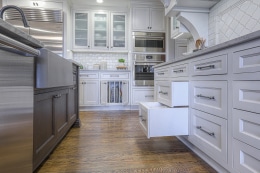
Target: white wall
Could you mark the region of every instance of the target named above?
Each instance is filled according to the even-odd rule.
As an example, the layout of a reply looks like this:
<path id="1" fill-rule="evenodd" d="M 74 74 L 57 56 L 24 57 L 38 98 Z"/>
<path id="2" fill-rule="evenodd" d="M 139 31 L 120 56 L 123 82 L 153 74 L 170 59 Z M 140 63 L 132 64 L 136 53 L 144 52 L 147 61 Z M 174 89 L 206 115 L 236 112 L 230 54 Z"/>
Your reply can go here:
<path id="1" fill-rule="evenodd" d="M 242 36 L 255 31 L 260 30 L 260 0 L 222 0 L 217 4 L 210 10 L 209 19 L 209 46 L 211 46 L 228 41 L 229 40 Z"/>

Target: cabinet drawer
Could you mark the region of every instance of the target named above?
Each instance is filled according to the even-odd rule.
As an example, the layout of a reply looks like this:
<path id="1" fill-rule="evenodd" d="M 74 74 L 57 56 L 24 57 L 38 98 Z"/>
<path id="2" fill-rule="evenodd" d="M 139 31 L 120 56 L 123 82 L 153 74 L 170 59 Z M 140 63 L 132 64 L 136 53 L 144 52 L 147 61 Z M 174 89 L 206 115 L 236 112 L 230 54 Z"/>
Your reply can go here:
<path id="1" fill-rule="evenodd" d="M 227 72 L 227 55 L 225 54 L 226 55 L 222 55 L 206 59 L 198 61 L 192 62 L 190 65 L 190 72 L 192 76 L 201 75 L 205 75 L 222 74 L 226 74 Z"/>
<path id="2" fill-rule="evenodd" d="M 188 106 L 188 82 L 157 82 L 156 85 L 157 85 L 156 87 L 157 101 L 166 105 L 170 107 L 181 106 Z"/>
<path id="3" fill-rule="evenodd" d="M 260 114 L 257 114 L 239 110 L 234 109 L 233 112 L 233 134 L 234 138 L 238 139 L 246 143 L 259 149 L 260 149 Z"/>
<path id="4" fill-rule="evenodd" d="M 259 173 L 260 171 L 260 150 L 259 150 L 241 142 L 236 140 L 234 140 L 233 143 L 233 158 L 234 168 L 236 173 Z"/>
<path id="5" fill-rule="evenodd" d="M 221 118 L 193 109 L 191 111 L 191 126 L 190 128 L 191 130 L 189 138 L 191 142 L 204 152 L 210 156 L 215 160 L 221 164 L 223 164 L 227 162 L 227 121 Z"/>
<path id="6" fill-rule="evenodd" d="M 169 76 L 169 68 L 165 68 L 161 69 L 162 68 L 158 69 L 155 69 L 154 74 L 154 78 L 157 79 L 164 78 L 168 78 Z"/>
<path id="7" fill-rule="evenodd" d="M 153 102 L 154 100 L 154 89 L 133 89 L 133 103 L 134 105 L 138 105 L 141 102 Z"/>
<path id="8" fill-rule="evenodd" d="M 139 106 L 139 120 L 141 127 L 148 138 L 152 137 L 171 136 L 184 135 L 188 135 L 188 108 L 170 108 L 165 106 L 158 102 L 141 102 Z"/>
<path id="9" fill-rule="evenodd" d="M 93 73 L 80 73 L 80 78 L 91 79 L 98 79 L 99 77 L 99 73 L 97 72 Z"/>
<path id="10" fill-rule="evenodd" d="M 170 71 L 169 69 L 170 75 L 172 77 L 183 77 L 188 76 L 188 72 L 189 72 L 188 68 L 189 68 L 188 64 L 185 64 L 181 65 L 170 67 Z"/>
<path id="11" fill-rule="evenodd" d="M 129 77 L 129 73 L 120 73 L 114 72 L 116 73 L 101 73 L 101 79 L 128 79 Z"/>
<path id="12" fill-rule="evenodd" d="M 260 70 L 260 47 L 256 47 L 254 48 L 238 51 L 233 53 L 233 72 L 236 73 L 256 72 L 259 72 Z"/>
<path id="13" fill-rule="evenodd" d="M 194 81 L 192 82 L 191 83 L 191 106 L 194 108 L 204 111 L 225 118 L 227 118 L 227 82 L 225 81 Z"/>
<path id="14" fill-rule="evenodd" d="M 233 81 L 233 101 L 234 107 L 239 109 L 246 110 L 251 112 L 260 113 L 260 90 L 259 85 L 260 87 L 260 81 Z"/>

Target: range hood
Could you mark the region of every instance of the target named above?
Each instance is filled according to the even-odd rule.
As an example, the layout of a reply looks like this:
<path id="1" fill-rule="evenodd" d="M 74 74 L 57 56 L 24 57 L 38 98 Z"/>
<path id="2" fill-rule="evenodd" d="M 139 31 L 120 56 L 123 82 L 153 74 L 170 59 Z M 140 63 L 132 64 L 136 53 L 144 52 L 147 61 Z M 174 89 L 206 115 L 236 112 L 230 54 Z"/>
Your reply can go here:
<path id="1" fill-rule="evenodd" d="M 171 38 L 174 39 L 188 39 L 192 37 L 192 35 L 186 27 L 178 20 L 174 17 L 172 17 L 171 20 L 171 28 L 172 26 L 171 32 L 172 30 L 171 34 Z"/>

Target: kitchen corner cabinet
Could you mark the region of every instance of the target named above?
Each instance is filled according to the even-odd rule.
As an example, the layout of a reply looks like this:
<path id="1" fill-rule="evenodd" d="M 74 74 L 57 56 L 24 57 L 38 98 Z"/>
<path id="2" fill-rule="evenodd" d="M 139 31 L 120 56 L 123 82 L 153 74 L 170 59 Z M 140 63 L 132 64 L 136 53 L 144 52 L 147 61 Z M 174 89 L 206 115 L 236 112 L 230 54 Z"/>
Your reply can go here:
<path id="1" fill-rule="evenodd" d="M 132 30 L 135 31 L 157 32 L 165 32 L 165 21 L 164 10 L 163 8 L 159 8 L 141 7 L 133 7 L 132 12 Z"/>
<path id="2" fill-rule="evenodd" d="M 73 12 L 73 22 L 74 20 L 73 31 L 74 41 L 73 45 L 74 49 L 80 49 L 103 50 L 108 51 L 121 50 L 126 50 L 127 46 L 127 13 L 108 12 L 110 11 L 105 12 L 87 11 L 77 11 L 79 10 Z"/>

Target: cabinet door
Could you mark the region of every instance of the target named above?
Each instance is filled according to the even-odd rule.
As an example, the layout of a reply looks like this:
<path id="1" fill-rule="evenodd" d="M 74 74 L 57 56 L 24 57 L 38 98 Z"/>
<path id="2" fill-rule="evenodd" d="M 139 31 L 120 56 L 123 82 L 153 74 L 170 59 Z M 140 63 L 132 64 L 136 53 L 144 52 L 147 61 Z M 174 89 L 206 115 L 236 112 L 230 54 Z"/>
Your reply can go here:
<path id="1" fill-rule="evenodd" d="M 69 123 L 70 125 L 74 123 L 76 119 L 77 115 L 77 98 L 78 100 L 77 93 L 77 88 L 76 86 L 71 88 L 70 88 L 69 92 L 69 96 L 68 101 L 69 102 L 68 107 L 68 113 Z"/>
<path id="2" fill-rule="evenodd" d="M 92 105 L 98 105 L 99 103 L 99 81 L 97 80 L 88 80 L 84 81 L 83 89 L 83 93 L 80 94 L 83 94 L 83 105 L 87 106 Z"/>
<path id="3" fill-rule="evenodd" d="M 121 87 L 122 91 L 122 103 L 123 105 L 127 105 L 128 103 L 129 98 L 128 94 L 129 86 L 129 82 L 127 81 L 122 81 L 122 89 Z"/>
<path id="4" fill-rule="evenodd" d="M 92 44 L 93 48 L 104 49 L 109 49 L 108 38 L 109 38 L 108 27 L 108 13 L 96 12 L 94 13 L 93 14 L 93 42 Z"/>
<path id="5" fill-rule="evenodd" d="M 101 83 L 101 90 L 100 88 L 101 96 L 101 103 L 102 105 L 106 105 L 108 102 L 108 81 L 102 80 Z"/>
<path id="6" fill-rule="evenodd" d="M 148 30 L 150 26 L 149 27 L 150 23 L 150 12 L 149 8 L 143 8 L 135 7 L 137 8 L 133 8 L 133 12 L 132 23 L 133 30 L 138 30 L 136 31 L 144 30 Z"/>
<path id="7" fill-rule="evenodd" d="M 89 21 L 90 17 L 89 16 L 89 12 L 74 12 L 74 18 L 73 16 L 74 22 L 74 48 L 90 48 L 90 42 L 89 35 L 90 37 L 89 26 Z"/>
<path id="8" fill-rule="evenodd" d="M 165 24 L 164 9 L 155 9 L 151 8 L 150 11 L 150 28 L 148 28 L 152 31 L 163 31 L 161 32 L 165 31 Z"/>
<path id="9" fill-rule="evenodd" d="M 127 34 L 126 27 L 126 14 L 122 13 L 111 13 L 111 23 L 112 21 L 111 27 L 111 31 L 110 48 L 113 49 L 125 49 L 126 47 L 126 32 Z"/>

